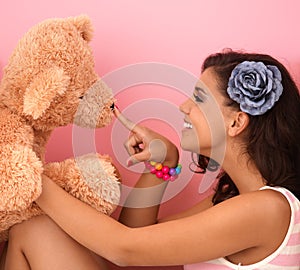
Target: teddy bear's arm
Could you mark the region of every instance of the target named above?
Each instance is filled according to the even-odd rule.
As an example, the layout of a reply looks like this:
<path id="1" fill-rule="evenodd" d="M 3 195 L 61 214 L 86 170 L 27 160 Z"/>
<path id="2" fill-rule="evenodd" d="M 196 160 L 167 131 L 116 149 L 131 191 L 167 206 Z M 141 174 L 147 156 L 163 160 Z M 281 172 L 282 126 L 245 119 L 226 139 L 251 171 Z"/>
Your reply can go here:
<path id="1" fill-rule="evenodd" d="M 0 149 L 1 153 L 0 168 L 0 188 L 1 192 L 0 201 L 0 211 L 8 211 L 23 210 L 29 207 L 32 202 L 37 199 L 41 192 L 41 174 L 43 170 L 43 166 L 42 163 L 33 150 L 27 146 L 18 144 L 16 145 L 7 144 L 5 145 L 1 145 Z"/>
<path id="2" fill-rule="evenodd" d="M 44 168 L 44 174 L 55 182 L 73 196 L 90 205 L 99 211 L 109 215 L 112 213 L 119 201 L 120 197 L 120 178 L 119 174 L 114 166 L 108 156 L 102 156 L 98 154 L 90 154 L 82 156 L 68 159 L 61 162 L 47 163 Z"/>

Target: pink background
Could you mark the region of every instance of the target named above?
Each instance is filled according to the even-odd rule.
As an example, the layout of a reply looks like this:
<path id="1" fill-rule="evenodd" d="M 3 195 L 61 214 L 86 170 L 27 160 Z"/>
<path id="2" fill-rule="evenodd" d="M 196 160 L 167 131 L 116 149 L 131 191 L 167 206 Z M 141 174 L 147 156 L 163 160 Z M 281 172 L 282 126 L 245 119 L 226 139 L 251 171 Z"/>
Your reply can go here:
<path id="1" fill-rule="evenodd" d="M 10 0 L 1 4 L 0 15 L 0 69 L 4 67 L 19 38 L 33 25 L 47 18 L 75 16 L 81 14 L 89 15 L 94 26 L 94 38 L 91 44 L 94 51 L 97 72 L 102 76 L 128 65 L 144 62 L 156 62 L 169 64 L 180 68 L 197 76 L 199 75 L 202 62 L 207 55 L 226 48 L 241 49 L 270 54 L 282 61 L 299 83 L 300 76 L 300 40 L 298 30 L 300 23 L 300 2 L 296 0 L 247 0 L 243 1 L 231 0 L 201 0 L 179 1 L 170 0 L 160 1 L 156 0 L 148 1 L 131 0 L 121 1 L 87 0 L 88 1 L 70 0 L 65 1 L 57 0 L 48 1 L 30 0 Z M 74 155 L 72 137 L 82 153 L 86 152 L 91 144 L 101 153 L 108 153 L 113 157 L 123 177 L 123 184 L 130 186 L 136 181 L 141 168 L 127 169 L 125 163 L 127 157 L 122 145 L 128 133 L 115 123 L 92 134 L 88 131 L 75 129 L 70 125 L 56 130 L 49 141 L 46 156 L 48 161 L 57 161 Z M 128 112 L 135 121 L 143 121 L 148 125 L 168 136 L 178 145 L 180 133 L 175 123 L 182 122 L 181 113 L 152 115 L 153 107 L 146 102 L 154 98 L 154 104 L 168 103 L 171 113 L 193 89 L 183 89 L 186 95 L 164 86 L 155 84 L 139 86 L 134 86 L 124 89 L 113 89 L 121 109 Z M 164 216 L 184 209 L 194 204 L 210 192 L 205 185 L 199 192 L 200 176 L 192 177 L 186 166 L 182 175 L 175 187 L 176 191 L 173 195 L 171 187 L 170 195 L 162 206 L 160 216 Z M 180 269 L 180 267 L 149 267 L 145 269 Z M 183 163 L 189 164 L 189 155 L 182 152 Z M 83 139 L 77 141 L 73 133 Z M 113 216 L 118 217 L 119 209 Z M 112 265 L 111 269 L 119 269 Z M 130 268 L 126 269 L 144 269 L 144 268 Z"/>

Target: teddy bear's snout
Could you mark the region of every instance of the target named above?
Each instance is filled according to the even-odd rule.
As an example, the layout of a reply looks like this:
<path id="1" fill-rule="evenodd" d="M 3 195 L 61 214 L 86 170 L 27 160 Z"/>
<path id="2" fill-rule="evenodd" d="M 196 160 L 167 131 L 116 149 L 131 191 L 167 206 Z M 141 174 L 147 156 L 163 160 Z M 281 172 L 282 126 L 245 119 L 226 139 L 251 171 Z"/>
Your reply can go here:
<path id="1" fill-rule="evenodd" d="M 88 89 L 84 95 L 79 97 L 80 101 L 77 111 L 74 117 L 74 124 L 82 127 L 93 128 L 99 128 L 105 126 L 110 123 L 113 117 L 113 110 L 115 105 L 113 95 L 111 90 L 100 78 Z"/>
<path id="2" fill-rule="evenodd" d="M 110 108 L 113 112 L 115 108 L 115 104 L 113 102 L 112 105 L 111 104 Z"/>

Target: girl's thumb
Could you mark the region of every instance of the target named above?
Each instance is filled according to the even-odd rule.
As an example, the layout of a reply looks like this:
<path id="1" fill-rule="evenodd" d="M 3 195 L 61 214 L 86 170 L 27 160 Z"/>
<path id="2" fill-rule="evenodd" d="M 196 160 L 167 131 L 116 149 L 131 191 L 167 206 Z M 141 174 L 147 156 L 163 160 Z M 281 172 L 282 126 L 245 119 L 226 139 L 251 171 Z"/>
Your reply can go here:
<path id="1" fill-rule="evenodd" d="M 142 152 L 135 154 L 131 156 L 130 157 L 127 161 L 127 167 L 129 167 L 141 162 L 147 161 L 148 160 L 147 155 L 146 153 Z"/>

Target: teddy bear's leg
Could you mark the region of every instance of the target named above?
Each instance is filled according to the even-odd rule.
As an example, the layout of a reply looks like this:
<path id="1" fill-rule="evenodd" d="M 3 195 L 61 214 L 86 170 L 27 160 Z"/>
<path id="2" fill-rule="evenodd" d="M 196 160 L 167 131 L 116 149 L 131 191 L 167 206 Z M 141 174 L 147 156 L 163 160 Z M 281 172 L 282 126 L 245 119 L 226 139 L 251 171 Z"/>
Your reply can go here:
<path id="1" fill-rule="evenodd" d="M 119 201 L 120 195 L 120 185 L 118 172 L 112 164 L 108 156 L 102 156 L 98 154 L 88 154 L 83 156 L 65 160 L 65 161 L 46 164 L 44 168 L 44 174 L 55 182 L 73 196 L 85 202 L 98 210 L 108 215 L 112 213 Z"/>

